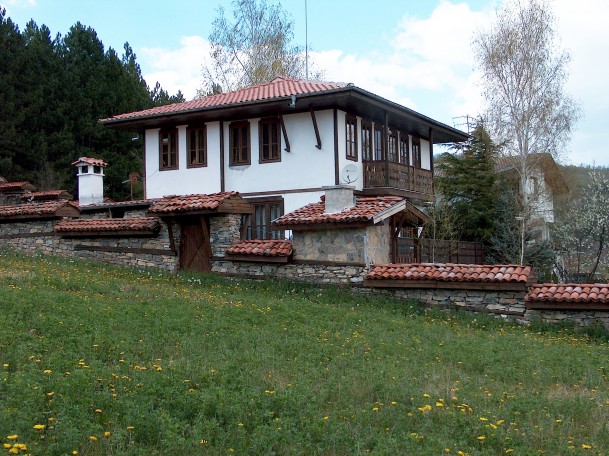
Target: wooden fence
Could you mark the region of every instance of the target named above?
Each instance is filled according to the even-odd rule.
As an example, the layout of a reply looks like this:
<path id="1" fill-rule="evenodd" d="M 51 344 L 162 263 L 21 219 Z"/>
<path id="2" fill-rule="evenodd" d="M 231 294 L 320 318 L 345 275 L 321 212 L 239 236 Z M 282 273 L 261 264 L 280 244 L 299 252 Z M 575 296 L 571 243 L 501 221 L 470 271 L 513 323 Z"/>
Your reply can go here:
<path id="1" fill-rule="evenodd" d="M 398 238 L 397 242 L 396 263 L 450 263 L 473 264 L 484 264 L 484 253 L 482 243 L 447 240 L 403 238 Z"/>

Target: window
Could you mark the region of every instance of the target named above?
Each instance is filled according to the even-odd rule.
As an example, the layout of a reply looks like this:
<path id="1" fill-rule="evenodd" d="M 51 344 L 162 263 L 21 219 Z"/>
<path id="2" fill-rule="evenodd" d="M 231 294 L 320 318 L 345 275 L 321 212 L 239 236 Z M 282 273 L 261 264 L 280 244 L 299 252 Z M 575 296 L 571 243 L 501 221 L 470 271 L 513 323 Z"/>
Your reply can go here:
<path id="1" fill-rule="evenodd" d="M 80 167 L 81 171 L 81 174 L 87 174 L 89 170 L 89 166 L 87 165 L 83 166 Z"/>
<path id="2" fill-rule="evenodd" d="M 357 131 L 357 120 L 355 116 L 347 115 L 346 118 L 346 158 L 349 160 L 358 161 L 358 156 Z"/>
<path id="3" fill-rule="evenodd" d="M 384 130 L 382 126 L 376 124 L 374 128 L 374 160 L 384 160 Z"/>
<path id="4" fill-rule="evenodd" d="M 259 120 L 259 159 L 260 163 L 281 161 L 280 134 L 279 118 L 268 118 Z"/>
<path id="5" fill-rule="evenodd" d="M 372 128 L 371 123 L 362 121 L 362 160 L 372 160 Z"/>
<path id="6" fill-rule="evenodd" d="M 206 132 L 206 125 L 188 128 L 187 133 L 187 145 L 188 155 L 187 168 L 207 166 L 207 155 Z"/>
<path id="7" fill-rule="evenodd" d="M 96 174 L 101 174 L 101 168 L 102 167 L 95 165 L 93 167 L 93 173 Z"/>
<path id="8" fill-rule="evenodd" d="M 396 131 L 390 131 L 388 138 L 388 148 L 387 146 L 389 161 L 397 163 L 398 161 L 398 139 Z"/>
<path id="9" fill-rule="evenodd" d="M 246 239 L 283 239 L 284 235 L 284 231 L 276 231 L 271 228 L 271 221 L 283 215 L 283 198 L 271 198 L 249 199 L 252 203 L 254 207 L 254 213 L 247 218 L 245 225 L 245 235 Z"/>
<path id="10" fill-rule="evenodd" d="M 408 141 L 409 139 L 407 133 L 401 133 L 399 143 L 399 162 L 405 165 L 409 165 L 409 145 Z"/>
<path id="11" fill-rule="evenodd" d="M 412 150 L 413 166 L 417 168 L 421 168 L 421 152 L 420 139 L 413 136 L 412 139 Z"/>
<path id="12" fill-rule="evenodd" d="M 230 159 L 229 164 L 230 166 L 241 165 L 246 165 L 250 164 L 250 146 L 249 123 L 250 122 L 245 121 L 241 122 L 234 122 L 230 124 Z"/>
<path id="13" fill-rule="evenodd" d="M 177 169 L 178 167 L 178 153 L 177 130 L 173 130 L 169 131 L 161 131 L 159 135 L 160 143 L 160 170 Z"/>

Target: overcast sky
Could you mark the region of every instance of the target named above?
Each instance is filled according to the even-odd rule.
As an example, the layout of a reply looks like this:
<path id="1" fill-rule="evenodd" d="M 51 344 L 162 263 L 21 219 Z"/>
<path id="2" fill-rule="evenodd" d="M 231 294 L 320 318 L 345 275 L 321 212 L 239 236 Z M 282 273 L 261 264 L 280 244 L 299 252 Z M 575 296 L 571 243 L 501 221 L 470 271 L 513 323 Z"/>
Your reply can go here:
<path id="1" fill-rule="evenodd" d="M 492 0 L 331 0 L 307 0 L 307 13 L 305 17 L 305 0 L 283 0 L 281 4 L 295 22 L 295 44 L 305 45 L 307 29 L 312 58 L 318 68 L 324 71 L 324 80 L 351 83 L 452 126 L 463 128 L 463 117 L 478 115 L 483 104 L 476 78 L 471 42 L 474 32 L 489 25 L 495 14 L 496 2 Z M 64 34 L 78 21 L 94 29 L 105 46 L 114 48 L 121 54 L 124 42 L 128 42 L 134 50 L 146 81 L 153 87 L 157 79 L 170 94 L 181 90 L 188 99 L 192 99 L 201 83 L 201 68 L 209 54 L 208 36 L 220 5 L 230 11 L 231 0 L 0 0 L 11 18 L 22 29 L 30 19 L 48 26 L 53 34 Z M 566 91 L 580 103 L 584 115 L 563 155 L 563 163 L 609 165 L 609 26 L 609 2 L 605 0 L 550 0 L 557 22 L 557 28 L 563 47 L 571 53 L 570 77 L 566 84 Z"/>

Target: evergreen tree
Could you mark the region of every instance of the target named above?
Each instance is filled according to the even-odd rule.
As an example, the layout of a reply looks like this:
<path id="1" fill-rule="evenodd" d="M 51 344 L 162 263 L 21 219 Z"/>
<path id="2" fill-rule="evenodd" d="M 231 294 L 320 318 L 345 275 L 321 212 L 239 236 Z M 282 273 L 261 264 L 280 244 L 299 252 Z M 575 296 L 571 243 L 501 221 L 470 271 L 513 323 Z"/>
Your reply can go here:
<path id="1" fill-rule="evenodd" d="M 453 233 L 458 240 L 488 243 L 493 233 L 495 220 L 497 216 L 496 202 L 498 195 L 497 179 L 493 166 L 493 158 L 496 152 L 496 148 L 482 124 L 478 122 L 473 131 L 470 140 L 465 143 L 452 146 L 453 153 L 444 153 L 436 167 L 438 171 L 435 184 L 441 199 L 450 209 L 454 219 L 459 221 L 457 233 Z"/>

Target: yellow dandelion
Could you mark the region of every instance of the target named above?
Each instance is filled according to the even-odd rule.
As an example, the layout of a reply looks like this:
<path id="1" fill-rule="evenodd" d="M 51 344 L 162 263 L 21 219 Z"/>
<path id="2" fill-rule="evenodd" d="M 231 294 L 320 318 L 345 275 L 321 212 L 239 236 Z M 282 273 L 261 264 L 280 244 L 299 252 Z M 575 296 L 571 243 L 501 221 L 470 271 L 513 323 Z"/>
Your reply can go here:
<path id="1" fill-rule="evenodd" d="M 72 455 L 78 455 L 79 452 L 77 450 L 73 450 L 72 453 Z"/>
<path id="2" fill-rule="evenodd" d="M 8 368 L 9 366 L 9 364 L 5 363 L 3 365 L 4 368 Z"/>
<path id="3" fill-rule="evenodd" d="M 583 444 L 581 445 L 582 449 L 591 449 L 592 447 L 591 445 L 587 444 Z"/>
<path id="4" fill-rule="evenodd" d="M 103 413 L 101 409 L 95 409 L 95 412 L 98 413 Z"/>
<path id="5" fill-rule="evenodd" d="M 8 449 L 8 453 L 13 454 L 17 454 L 19 453 L 19 449 L 18 449 L 14 447 L 9 450 Z"/>
<path id="6" fill-rule="evenodd" d="M 484 441 L 486 438 L 486 436 L 479 436 L 478 435 L 477 440 L 482 441 Z"/>
<path id="7" fill-rule="evenodd" d="M 92 435 L 93 436 L 89 436 L 89 440 L 93 442 L 96 442 L 98 440 L 96 436 Z"/>
<path id="8" fill-rule="evenodd" d="M 48 369 L 47 369 L 42 372 L 45 374 L 51 374 L 52 372 L 52 370 Z"/>
<path id="9" fill-rule="evenodd" d="M 430 396 L 430 395 L 426 393 L 424 394 L 423 395 L 424 398 L 429 398 Z"/>
<path id="10" fill-rule="evenodd" d="M 515 451 L 512 449 L 508 449 L 504 452 L 507 454 L 511 454 Z"/>
<path id="11" fill-rule="evenodd" d="M 11 444 L 8 443 L 4 443 L 3 446 L 6 450 L 7 449 L 11 448 Z"/>
<path id="12" fill-rule="evenodd" d="M 441 402 L 436 402 L 435 406 L 438 407 L 442 407 L 445 405 Z"/>
<path id="13" fill-rule="evenodd" d="M 33 429 L 38 430 L 44 430 L 46 426 L 42 424 L 37 424 L 33 426 Z"/>
<path id="14" fill-rule="evenodd" d="M 113 434 L 109 431 L 105 431 L 107 432 L 104 432 L 103 436 L 106 438 L 108 438 Z"/>
<path id="15" fill-rule="evenodd" d="M 5 438 L 8 440 L 15 440 L 19 437 L 18 436 L 17 434 L 12 434 L 14 435 L 10 435 Z"/>
<path id="16" fill-rule="evenodd" d="M 127 426 L 127 428 L 125 429 L 130 430 L 134 430 L 134 426 Z"/>
<path id="17" fill-rule="evenodd" d="M 200 442 L 201 445 L 205 445 L 209 442 L 205 439 L 201 439 Z"/>

